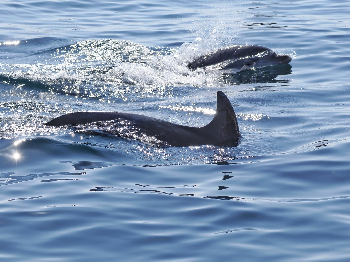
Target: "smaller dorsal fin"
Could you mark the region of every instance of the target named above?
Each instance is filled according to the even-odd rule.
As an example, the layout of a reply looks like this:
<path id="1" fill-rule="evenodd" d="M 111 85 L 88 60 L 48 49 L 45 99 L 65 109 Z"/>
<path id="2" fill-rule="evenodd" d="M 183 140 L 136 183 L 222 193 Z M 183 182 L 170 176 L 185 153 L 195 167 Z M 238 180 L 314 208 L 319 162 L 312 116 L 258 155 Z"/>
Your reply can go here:
<path id="1" fill-rule="evenodd" d="M 226 95 L 221 91 L 217 91 L 217 110 L 215 115 L 212 121 L 202 129 L 207 133 L 210 133 L 218 142 L 218 144 L 226 145 L 230 145 L 231 140 L 233 144 L 237 144 L 238 140 L 239 140 L 240 134 L 238 125 L 236 115 L 230 102 Z"/>

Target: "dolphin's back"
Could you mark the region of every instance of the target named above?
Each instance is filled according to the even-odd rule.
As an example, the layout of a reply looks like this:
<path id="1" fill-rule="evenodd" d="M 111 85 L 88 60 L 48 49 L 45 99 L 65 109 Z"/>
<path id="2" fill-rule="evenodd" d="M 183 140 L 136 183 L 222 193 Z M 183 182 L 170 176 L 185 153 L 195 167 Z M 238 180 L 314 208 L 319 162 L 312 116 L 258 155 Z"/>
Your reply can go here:
<path id="1" fill-rule="evenodd" d="M 233 46 L 227 47 L 218 50 L 209 54 L 201 56 L 196 59 L 188 64 L 188 67 L 193 70 L 198 68 L 212 65 L 220 63 L 227 60 L 232 60 L 252 56 L 258 55 L 259 53 L 266 52 L 270 52 L 271 50 L 265 47 L 256 45 L 237 45 Z"/>
<path id="2" fill-rule="evenodd" d="M 137 130 L 142 138 L 142 134 L 156 138 L 171 146 L 183 147 L 184 146 L 212 145 L 221 146 L 233 146 L 237 144 L 240 135 L 235 113 L 226 95 L 222 92 L 218 90 L 217 97 L 217 111 L 212 121 L 207 125 L 203 127 L 192 127 L 175 124 L 165 121 L 141 115 L 125 113 L 111 112 L 78 112 L 66 114 L 52 120 L 45 125 L 50 126 L 62 126 L 69 125 L 74 126 L 84 124 L 114 120 L 116 127 L 125 124 L 131 133 Z M 119 132 L 117 128 L 112 129 L 108 128 L 110 133 L 122 136 Z M 123 122 L 125 119 L 127 123 Z"/>
<path id="3" fill-rule="evenodd" d="M 63 126 L 68 125 L 75 126 L 77 125 L 90 123 L 100 121 L 105 121 L 112 120 L 118 118 L 118 113 L 116 112 L 74 112 L 76 113 L 71 113 L 63 115 L 54 119 L 53 119 L 44 125 L 51 126 Z"/>

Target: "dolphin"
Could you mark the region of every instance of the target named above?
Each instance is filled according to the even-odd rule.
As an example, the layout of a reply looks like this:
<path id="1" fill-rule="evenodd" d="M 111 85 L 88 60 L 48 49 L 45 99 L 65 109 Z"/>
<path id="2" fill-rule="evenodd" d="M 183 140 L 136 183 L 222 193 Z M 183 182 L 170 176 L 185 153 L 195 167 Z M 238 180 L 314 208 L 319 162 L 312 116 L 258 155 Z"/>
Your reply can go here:
<path id="1" fill-rule="evenodd" d="M 237 146 L 240 136 L 236 115 L 228 98 L 222 91 L 217 91 L 217 108 L 216 113 L 212 121 L 204 127 L 192 127 L 176 124 L 142 115 L 128 113 L 110 112 L 78 112 L 66 114 L 52 120 L 45 124 L 48 126 L 76 126 L 76 125 L 113 120 L 122 125 L 128 123 L 129 132 L 134 132 L 135 130 L 150 137 L 154 137 L 162 142 L 166 145 L 178 147 L 197 146 L 201 145 L 230 146 Z M 113 134 L 121 136 L 125 136 L 125 127 L 123 130 L 119 129 L 114 130 Z"/>
<path id="2" fill-rule="evenodd" d="M 200 68 L 214 65 L 218 66 L 222 69 L 235 69 L 239 71 L 244 70 L 256 68 L 276 65 L 283 64 L 287 64 L 293 59 L 287 55 L 279 55 L 270 49 L 262 46 L 256 45 L 235 45 L 220 49 L 214 52 L 199 57 L 195 59 L 187 65 L 189 69 L 194 70 Z"/>

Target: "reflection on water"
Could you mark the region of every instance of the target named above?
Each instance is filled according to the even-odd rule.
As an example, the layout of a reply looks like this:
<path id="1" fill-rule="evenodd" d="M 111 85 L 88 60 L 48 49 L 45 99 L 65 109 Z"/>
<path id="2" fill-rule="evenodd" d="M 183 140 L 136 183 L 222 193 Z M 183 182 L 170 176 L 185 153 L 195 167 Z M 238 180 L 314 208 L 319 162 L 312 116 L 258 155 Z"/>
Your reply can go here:
<path id="1" fill-rule="evenodd" d="M 10 41 L 0 42 L 0 46 L 3 46 L 1 45 L 6 46 L 19 45 L 20 43 L 20 41 L 18 40 L 14 40 L 16 41 Z"/>
<path id="2" fill-rule="evenodd" d="M 21 157 L 20 153 L 16 152 L 14 154 L 13 152 L 12 158 L 17 162 Z"/>

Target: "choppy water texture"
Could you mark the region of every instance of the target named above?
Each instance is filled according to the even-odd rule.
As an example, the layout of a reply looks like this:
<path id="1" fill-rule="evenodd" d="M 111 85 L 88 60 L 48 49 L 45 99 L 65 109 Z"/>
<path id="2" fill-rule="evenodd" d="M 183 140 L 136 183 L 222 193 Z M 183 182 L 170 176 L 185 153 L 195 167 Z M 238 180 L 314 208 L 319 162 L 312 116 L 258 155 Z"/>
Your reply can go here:
<path id="1" fill-rule="evenodd" d="M 350 117 L 349 55 L 350 37 L 349 3 L 330 1 L 257 2 L 205 1 L 117 1 L 5 1 L 0 4 L 0 259 L 7 261 L 93 261 L 97 260 L 134 261 L 349 261 L 350 231 L 349 121 Z M 209 146 L 175 148 L 163 147 L 117 137 L 96 134 L 94 128 L 79 130 L 44 127 L 44 123 L 64 113 L 79 111 L 118 111 L 142 114 L 185 125 L 204 126 L 214 117 L 218 89 L 226 93 L 236 111 L 242 137 L 238 146 L 224 148 Z M 293 57 L 291 66 L 275 67 L 225 74 L 217 70 L 189 70 L 185 65 L 197 56 L 231 44 L 259 44 Z"/>

